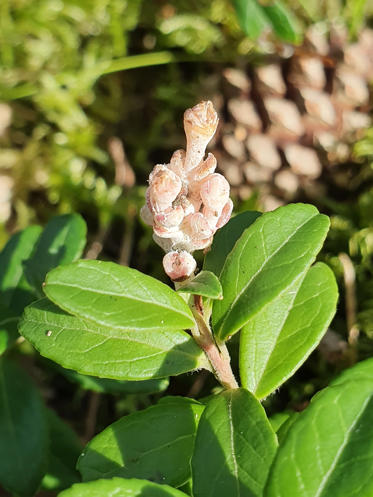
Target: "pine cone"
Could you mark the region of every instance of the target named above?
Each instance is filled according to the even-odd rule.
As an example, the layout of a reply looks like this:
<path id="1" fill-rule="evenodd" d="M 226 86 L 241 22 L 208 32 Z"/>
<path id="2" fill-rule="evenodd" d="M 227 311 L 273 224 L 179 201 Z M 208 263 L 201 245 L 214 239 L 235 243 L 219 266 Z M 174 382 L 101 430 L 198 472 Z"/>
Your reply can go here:
<path id="1" fill-rule="evenodd" d="M 287 58 L 281 54 L 271 57 L 270 62 L 260 67 L 229 68 L 224 71 L 224 91 L 227 102 L 226 121 L 221 125 L 219 160 L 219 166 L 232 185 L 232 191 L 243 197 L 250 195 L 253 189 L 259 185 L 264 208 L 271 208 L 287 201 L 324 193 L 319 177 L 332 186 L 338 185 L 340 176 L 334 173 L 335 166 L 351 159 L 352 145 L 371 123 L 369 81 L 373 80 L 373 30 L 364 29 L 356 43 L 348 44 L 346 32 L 340 29 L 332 29 L 328 37 L 315 25 L 308 29 L 303 47 L 294 49 L 292 55 Z M 246 178 L 247 186 L 242 184 L 242 175 Z"/>

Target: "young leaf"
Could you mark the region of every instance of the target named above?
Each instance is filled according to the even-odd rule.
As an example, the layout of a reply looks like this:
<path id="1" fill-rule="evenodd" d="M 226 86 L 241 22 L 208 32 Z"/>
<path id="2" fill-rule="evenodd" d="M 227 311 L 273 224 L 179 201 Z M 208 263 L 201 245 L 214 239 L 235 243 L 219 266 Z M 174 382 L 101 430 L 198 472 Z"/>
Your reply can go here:
<path id="1" fill-rule="evenodd" d="M 141 479 L 133 479 L 114 478 L 75 484 L 71 488 L 60 493 L 58 497 L 118 497 L 187 497 L 184 493 L 167 485 L 162 485 Z"/>
<path id="2" fill-rule="evenodd" d="M 314 206 L 302 204 L 291 204 L 262 215 L 253 225 L 246 229 L 231 251 L 223 268 L 220 279 L 223 289 L 224 299 L 214 301 L 212 317 L 214 331 L 218 339 L 222 341 L 240 329 L 258 312 L 266 305 L 270 304 L 280 293 L 289 288 L 305 273 L 314 260 L 322 245 L 329 227 L 329 220 L 327 216 L 320 215 Z"/>
<path id="3" fill-rule="evenodd" d="M 261 496 L 268 472 L 277 448 L 277 440 L 261 404 L 247 391 L 243 388 L 223 392 L 209 402 L 201 418 L 197 432 L 194 452 L 192 461 L 193 497 L 257 497 Z"/>
<path id="4" fill-rule="evenodd" d="M 198 422 L 204 406 L 191 399 L 179 399 L 175 398 L 173 402 L 156 405 L 121 418 L 91 440 L 84 450 L 78 461 L 77 467 L 85 481 L 101 478 L 110 478 L 114 476 L 129 478 L 141 478 L 178 487 L 185 483 L 190 477 L 190 463 Z"/>
<path id="5" fill-rule="evenodd" d="M 4 358 L 0 358 L 0 485 L 13 494 L 28 497 L 36 492 L 46 469 L 46 460 L 48 448 L 47 423 L 44 406 L 37 390 L 26 374 L 14 363 Z"/>
<path id="6" fill-rule="evenodd" d="M 267 17 L 272 28 L 275 34 L 282 40 L 289 43 L 296 43 L 300 41 L 300 34 L 298 30 L 292 14 L 286 6 L 281 1 L 277 0 L 275 1 L 261 6 L 265 16 Z"/>
<path id="7" fill-rule="evenodd" d="M 77 214 L 68 214 L 55 217 L 48 222 L 41 235 L 36 245 L 31 257 L 26 264 L 26 275 L 29 282 L 35 289 L 41 297 L 42 295 L 42 284 L 48 271 L 61 264 L 67 264 L 79 258 L 83 251 L 86 241 L 86 225 L 82 217 Z"/>
<path id="8" fill-rule="evenodd" d="M 151 332 L 167 329 L 185 329 L 194 325 L 194 319 L 190 309 L 181 297 L 169 287 L 155 279 L 136 270 L 113 263 L 93 260 L 83 260 L 72 264 L 56 268 L 48 274 L 44 290 L 47 296 L 60 307 L 70 313 L 116 330 L 136 332 L 146 330 Z"/>
<path id="9" fill-rule="evenodd" d="M 140 381 L 122 381 L 96 377 L 80 374 L 75 371 L 62 368 L 59 368 L 61 373 L 72 382 L 77 383 L 84 389 L 101 393 L 122 394 L 139 394 L 144 393 L 148 394 L 153 393 L 158 393 L 166 390 L 169 384 L 169 378 L 164 378 Z"/>
<path id="10" fill-rule="evenodd" d="M 0 283 L 1 303 L 6 307 L 13 311 L 19 316 L 22 312 L 24 307 L 36 298 L 31 288 L 26 279 L 24 272 L 24 267 L 25 263 L 30 257 L 36 242 L 40 235 L 41 229 L 39 226 L 31 226 L 12 236 L 3 249 L 0 254 Z"/>
<path id="11" fill-rule="evenodd" d="M 245 229 L 249 227 L 261 214 L 261 213 L 254 211 L 246 211 L 235 216 L 215 234 L 213 243 L 210 250 L 207 253 L 204 260 L 203 269 L 214 273 L 218 277 L 220 277 L 221 272 L 228 255 L 232 250 L 236 242 L 240 237 Z"/>
<path id="12" fill-rule="evenodd" d="M 75 432 L 65 423 L 51 410 L 47 409 L 46 413 L 48 422 L 50 442 L 49 449 L 49 454 L 48 469 L 42 481 L 42 487 L 49 490 L 61 490 L 69 487 L 80 480 L 79 474 L 75 468 L 77 460 L 81 452 L 81 444 Z"/>
<path id="13" fill-rule="evenodd" d="M 238 21 L 242 29 L 247 36 L 255 41 L 258 38 L 264 29 L 264 28 L 268 27 L 268 20 L 264 14 L 262 9 L 257 0 L 234 0 L 234 4 Z"/>
<path id="14" fill-rule="evenodd" d="M 182 331 L 165 329 L 155 332 L 150 332 L 146 330 L 128 331 L 116 330 L 71 316 L 46 299 L 41 299 L 26 308 L 24 315 L 20 324 L 20 333 L 31 342 L 42 355 L 67 368 L 89 375 L 122 380 L 140 380 L 163 377 L 180 374 L 206 365 L 203 353 L 188 334 Z"/>
<path id="15" fill-rule="evenodd" d="M 240 344 L 240 373 L 242 384 L 252 392 L 260 399 L 268 395 L 277 388 L 299 368 L 318 344 L 331 321 L 336 309 L 338 291 L 333 272 L 324 263 L 319 263 L 311 267 L 301 284 L 297 282 L 260 311 L 246 324 L 241 333 Z"/>
<path id="16" fill-rule="evenodd" d="M 369 497 L 373 494 L 373 381 L 365 380 L 349 381 L 342 384 L 327 388 L 314 397 L 309 407 L 296 417 L 278 451 L 269 476 L 264 493 L 264 497 L 324 497 L 337 496 L 350 497 L 354 496 Z"/>
<path id="17" fill-rule="evenodd" d="M 180 286 L 177 291 L 181 292 L 194 294 L 213 299 L 223 299 L 222 288 L 219 280 L 215 274 L 209 271 L 201 271 L 195 278 L 184 285 Z"/>

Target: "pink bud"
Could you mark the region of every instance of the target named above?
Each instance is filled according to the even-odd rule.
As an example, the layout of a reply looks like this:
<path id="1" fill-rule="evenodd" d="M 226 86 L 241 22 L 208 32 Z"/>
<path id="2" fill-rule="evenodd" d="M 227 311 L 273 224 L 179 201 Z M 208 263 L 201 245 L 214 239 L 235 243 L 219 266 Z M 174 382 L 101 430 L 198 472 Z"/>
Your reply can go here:
<path id="1" fill-rule="evenodd" d="M 169 168 L 172 171 L 181 178 L 185 175 L 184 167 L 185 155 L 185 151 L 181 149 L 174 152 L 172 156 L 170 161 Z"/>
<path id="2" fill-rule="evenodd" d="M 192 255 L 185 251 L 173 251 L 166 254 L 163 259 L 163 266 L 166 273 L 173 281 L 181 281 L 186 279 L 195 271 L 196 267 L 196 262 Z"/>
<path id="3" fill-rule="evenodd" d="M 160 212 L 165 210 L 170 207 L 180 192 L 182 185 L 181 179 L 173 172 L 163 165 L 162 169 L 158 169 L 155 173 L 151 175 L 149 190 L 149 199 L 153 211 Z"/>
<path id="4" fill-rule="evenodd" d="M 216 227 L 218 229 L 225 225 L 229 220 L 230 219 L 233 208 L 233 203 L 231 199 L 230 198 L 223 208 L 221 215 L 218 220 Z"/>
<path id="5" fill-rule="evenodd" d="M 140 213 L 140 215 L 143 221 L 148 225 L 152 226 L 153 224 L 153 216 L 148 206 L 149 205 L 145 205 L 141 208 Z"/>
<path id="6" fill-rule="evenodd" d="M 197 213 L 191 214 L 184 218 L 184 221 L 182 226 L 183 230 L 191 239 L 192 243 L 196 240 L 201 240 L 210 237 L 213 233 L 206 219 L 202 213 L 198 212 Z"/>
<path id="7" fill-rule="evenodd" d="M 177 231 L 179 226 L 184 218 L 184 210 L 181 206 L 177 206 L 174 208 L 170 208 L 163 212 L 154 215 L 154 226 L 153 224 L 154 232 L 159 236 L 164 237 L 168 237 L 167 235 Z"/>
<path id="8" fill-rule="evenodd" d="M 199 165 L 192 169 L 188 175 L 188 181 L 199 181 L 211 174 L 215 171 L 217 164 L 216 158 L 213 154 L 209 153 L 206 159 L 199 164 Z"/>
<path id="9" fill-rule="evenodd" d="M 184 114 L 184 127 L 187 140 L 187 145 L 186 156 L 184 166 L 186 171 L 189 171 L 198 165 L 205 155 L 206 146 L 213 136 L 216 130 L 218 123 L 218 117 L 213 105 L 210 101 L 204 101 L 188 110 Z"/>
<path id="10" fill-rule="evenodd" d="M 210 237 L 202 240 L 194 241 L 193 246 L 193 250 L 201 250 L 206 248 L 210 246 L 213 240 L 213 236 Z"/>
<path id="11" fill-rule="evenodd" d="M 229 198 L 229 193 L 230 189 L 229 184 L 225 178 L 221 174 L 215 173 L 210 175 L 201 182 L 201 187 L 200 192 L 201 198 L 205 206 L 220 213 L 224 206 L 227 202 Z"/>

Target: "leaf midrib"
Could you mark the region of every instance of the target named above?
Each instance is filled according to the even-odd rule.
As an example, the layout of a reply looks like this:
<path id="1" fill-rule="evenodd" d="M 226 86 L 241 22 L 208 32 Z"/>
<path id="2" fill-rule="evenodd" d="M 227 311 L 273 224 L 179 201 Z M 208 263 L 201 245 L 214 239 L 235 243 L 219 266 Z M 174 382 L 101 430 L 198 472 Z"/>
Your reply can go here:
<path id="1" fill-rule="evenodd" d="M 225 316 L 219 329 L 218 333 L 223 329 L 226 322 L 231 313 L 232 309 L 242 295 L 261 272 L 263 269 L 272 259 L 298 232 L 301 229 L 319 214 L 315 213 L 312 217 L 310 217 L 303 223 L 297 227 L 295 231 L 284 240 L 284 241 L 263 263 L 242 288 L 240 292 L 236 294 L 236 297 L 230 305 L 225 313 Z M 251 239 L 251 237 L 246 240 L 241 250 L 240 259 L 247 245 Z M 230 263 L 230 257 L 228 256 L 226 263 L 223 268 L 223 274 L 226 264 L 228 268 L 228 260 Z M 237 271 L 236 286 L 237 289 L 238 278 L 241 272 Z M 294 280 L 285 287 L 287 288 L 291 285 Z M 250 229 L 252 225 L 247 229 Z M 232 251 L 230 255 L 234 252 Z"/>

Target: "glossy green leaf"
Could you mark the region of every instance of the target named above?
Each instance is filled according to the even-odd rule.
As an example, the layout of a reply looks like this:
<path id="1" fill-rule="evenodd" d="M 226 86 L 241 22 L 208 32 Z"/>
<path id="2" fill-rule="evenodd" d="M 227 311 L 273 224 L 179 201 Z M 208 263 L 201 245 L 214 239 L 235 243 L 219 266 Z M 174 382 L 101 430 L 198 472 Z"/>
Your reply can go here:
<path id="1" fill-rule="evenodd" d="M 1 303 L 6 307 L 12 310 L 19 316 L 22 312 L 24 307 L 36 298 L 24 274 L 24 267 L 26 262 L 29 258 L 40 235 L 42 229 L 38 226 L 30 226 L 24 230 L 13 235 L 0 253 L 0 285 Z"/>
<path id="2" fill-rule="evenodd" d="M 254 396 L 242 388 L 223 392 L 210 401 L 201 417 L 198 429 L 192 463 L 193 497 L 257 497 L 261 496 L 271 463 L 275 455 L 277 447 L 277 439 L 266 416 L 264 409 Z"/>
<path id="3" fill-rule="evenodd" d="M 299 368 L 318 344 L 326 331 L 335 313 L 338 295 L 338 291 L 333 272 L 324 263 L 318 263 L 308 271 L 302 283 L 298 281 L 257 313 L 245 326 L 242 330 L 240 340 L 240 373 L 242 384 L 255 394 L 256 398 L 263 398 L 275 390 Z"/>
<path id="4" fill-rule="evenodd" d="M 264 494 L 265 497 L 330 497 L 334 496 L 353 497 L 371 497 L 373 493 L 373 382 L 365 380 L 349 381 L 342 384 L 327 388 L 314 397 L 309 407 L 299 415 L 290 427 L 282 444 L 279 449 L 270 473 Z"/>
<path id="5" fill-rule="evenodd" d="M 201 271 L 194 279 L 183 285 L 178 288 L 177 292 L 189 293 L 194 294 L 213 299 L 223 299 L 222 288 L 219 280 L 215 274 L 209 271 Z"/>
<path id="6" fill-rule="evenodd" d="M 300 41 L 300 35 L 294 17 L 288 8 L 281 1 L 277 0 L 266 4 L 261 6 L 261 7 L 271 26 L 274 32 L 280 39 L 290 43 L 296 43 Z"/>
<path id="7" fill-rule="evenodd" d="M 69 263 L 78 259 L 82 254 L 86 241 L 86 225 L 82 217 L 77 214 L 67 214 L 52 218 L 47 224 L 42 233 L 29 260 L 26 265 L 26 275 L 29 282 L 35 289 L 41 297 L 42 295 L 42 285 L 45 279 L 46 274 L 53 268 L 59 265 Z"/>
<path id="8" fill-rule="evenodd" d="M 257 0 L 234 0 L 234 4 L 238 21 L 242 29 L 246 35 L 252 39 L 256 40 L 260 35 L 264 29 L 264 28 L 268 27 L 268 20 L 264 14 L 262 9 Z"/>
<path id="9" fill-rule="evenodd" d="M 277 433 L 277 437 L 278 439 L 279 445 L 282 445 L 291 427 L 297 419 L 300 414 L 299 412 L 292 412 L 291 414 L 285 422 L 281 424 L 276 433 Z"/>
<path id="10" fill-rule="evenodd" d="M 274 432 L 278 432 L 278 431 L 283 424 L 289 419 L 290 415 L 288 412 L 278 412 L 280 413 L 276 413 L 269 418 L 269 421 Z"/>
<path id="11" fill-rule="evenodd" d="M 261 213 L 254 211 L 246 211 L 233 217 L 225 226 L 218 230 L 214 237 L 214 240 L 210 249 L 205 256 L 203 269 L 213 272 L 216 276 L 220 276 L 223 267 L 228 255 L 232 250 L 235 244 L 242 234 L 244 230 L 250 226 L 261 214 Z"/>
<path id="12" fill-rule="evenodd" d="M 182 329 L 189 328 L 194 325 L 194 319 L 190 309 L 182 298 L 168 286 L 151 277 L 133 269 L 109 262 L 86 260 L 82 260 L 70 265 L 58 267 L 48 274 L 44 290 L 47 296 L 60 307 L 70 313 L 116 330 L 136 332 L 144 330 L 151 331 L 160 331 L 165 329 Z"/>
<path id="13" fill-rule="evenodd" d="M 186 497 L 184 493 L 167 485 L 162 485 L 144 480 L 116 478 L 99 480 L 90 482 L 75 484 L 71 488 L 60 493 L 57 497 L 133 497 Z"/>
<path id="14" fill-rule="evenodd" d="M 191 399 L 179 399 L 175 398 L 172 403 L 165 403 L 153 406 L 121 418 L 91 440 L 82 453 L 77 466 L 84 480 L 91 480 L 99 478 L 110 478 L 114 476 L 142 478 L 160 483 L 169 484 L 176 487 L 185 483 L 190 477 L 190 463 L 198 422 L 204 406 Z"/>
<path id="15" fill-rule="evenodd" d="M 220 277 L 223 289 L 224 299 L 214 301 L 212 317 L 214 331 L 218 339 L 222 341 L 240 329 L 258 312 L 265 306 L 269 304 L 281 293 L 292 286 L 307 270 L 314 260 L 322 245 L 329 227 L 329 220 L 327 216 L 320 215 L 314 206 L 303 204 L 291 204 L 262 215 L 256 222 L 246 229 L 228 256 Z"/>
<path id="16" fill-rule="evenodd" d="M 73 484 L 80 481 L 80 476 L 75 467 L 82 448 L 81 444 L 77 436 L 70 426 L 64 422 L 51 410 L 47 408 L 47 417 L 50 442 L 49 446 L 48 469 L 42 481 L 42 487 L 49 490 L 61 490 L 69 487 Z"/>
<path id="17" fill-rule="evenodd" d="M 373 357 L 360 362 L 342 372 L 331 384 L 332 386 L 341 384 L 347 381 L 356 380 L 358 381 L 363 380 L 368 380 L 373 381 Z"/>
<path id="18" fill-rule="evenodd" d="M 44 405 L 36 388 L 25 373 L 14 363 L 4 358 L 0 358 L 0 485 L 15 495 L 28 497 L 34 494 L 38 488 L 46 468 L 48 446 L 47 423 Z"/>
<path id="19" fill-rule="evenodd" d="M 74 317 L 63 311 L 46 299 L 41 299 L 27 307 L 20 325 L 20 333 L 31 342 L 42 355 L 56 362 L 64 367 L 89 375 L 122 380 L 140 380 L 163 377 L 180 374 L 207 365 L 201 350 L 187 333 L 179 330 L 164 330 L 151 333 L 147 330 L 125 331 L 113 329 Z"/>
<path id="20" fill-rule="evenodd" d="M 158 393 L 166 390 L 169 384 L 169 378 L 164 378 L 141 381 L 121 381 L 84 375 L 76 372 L 76 371 L 61 368 L 61 373 L 71 381 L 79 384 L 82 388 L 100 393 L 123 394 Z"/>
<path id="21" fill-rule="evenodd" d="M 16 316 L 14 311 L 10 311 L 8 308 L 3 306 L 0 301 L 0 355 L 4 353 L 4 351 L 12 345 L 19 336 L 18 331 L 18 322 L 19 318 Z"/>

